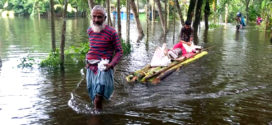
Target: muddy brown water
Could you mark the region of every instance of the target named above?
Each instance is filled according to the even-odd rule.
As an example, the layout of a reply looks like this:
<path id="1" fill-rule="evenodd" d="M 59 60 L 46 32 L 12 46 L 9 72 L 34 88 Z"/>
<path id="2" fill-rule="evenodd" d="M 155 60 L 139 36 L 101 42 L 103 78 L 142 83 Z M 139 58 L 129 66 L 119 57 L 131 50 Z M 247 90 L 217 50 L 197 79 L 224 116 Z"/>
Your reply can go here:
<path id="1" fill-rule="evenodd" d="M 95 124 L 105 125 L 114 124 L 223 124 L 272 124 L 272 64 L 272 45 L 270 41 L 270 32 L 261 30 L 253 25 L 247 27 L 239 32 L 235 32 L 235 26 L 230 24 L 205 32 L 203 29 L 200 29 L 198 40 L 200 45 L 213 48 L 208 50 L 209 54 L 175 72 L 162 81 L 157 85 L 135 83 L 131 84 L 126 83 L 125 78 L 127 74 L 143 67 L 150 62 L 153 53 L 156 47 L 162 44 L 160 24 L 156 24 L 154 32 L 150 31 L 149 42 L 146 42 L 146 36 L 141 42 L 136 42 L 135 26 L 132 22 L 131 34 L 132 44 L 132 53 L 124 57 L 116 67 L 115 78 L 115 90 L 110 100 L 104 103 L 104 110 L 101 114 L 97 115 L 92 114 L 92 104 L 87 94 L 85 76 L 84 63 L 71 64 L 67 64 L 64 71 L 40 68 L 35 63 L 32 68 L 20 68 L 16 66 L 21 63 L 21 59 L 28 56 L 34 57 L 36 62 L 45 58 L 50 51 L 51 45 L 50 22 L 47 18 L 39 20 L 26 18 L 22 18 L 6 19 L 0 18 L 0 53 L 2 64 L 0 68 L 0 111 L 1 123 L 10 124 L 58 124 L 62 125 Z M 78 18 L 80 19 L 69 19 L 67 22 L 67 41 L 66 46 L 74 45 L 77 46 L 81 42 L 87 40 L 86 30 L 89 24 L 89 19 Z M 60 37 L 61 21 L 56 19 L 57 46 L 59 46 Z M 173 31 L 170 31 L 166 38 L 167 45 L 171 46 L 177 42 L 172 40 Z M 181 26 L 176 26 L 176 34 L 179 30 Z M 125 24 L 123 27 L 125 32 Z"/>

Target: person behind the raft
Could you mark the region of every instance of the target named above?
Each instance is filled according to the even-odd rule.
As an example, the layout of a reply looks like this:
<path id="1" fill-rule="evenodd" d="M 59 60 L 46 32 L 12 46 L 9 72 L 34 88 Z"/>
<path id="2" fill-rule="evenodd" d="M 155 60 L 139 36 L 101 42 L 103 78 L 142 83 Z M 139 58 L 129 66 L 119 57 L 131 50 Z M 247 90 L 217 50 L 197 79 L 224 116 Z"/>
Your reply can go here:
<path id="1" fill-rule="evenodd" d="M 105 99 L 109 99 L 113 92 L 114 88 L 114 72 L 113 68 L 119 61 L 123 54 L 123 50 L 122 49 L 120 40 L 118 35 L 115 29 L 105 24 L 106 16 L 106 12 L 104 8 L 99 5 L 95 5 L 91 12 L 92 19 L 91 23 L 91 27 L 89 27 L 87 31 L 89 38 L 89 45 L 90 49 L 86 55 L 86 63 L 87 61 L 86 67 L 87 71 L 86 75 L 87 89 L 90 97 L 94 105 L 94 111 L 102 111 L 102 101 Z"/>
<path id="2" fill-rule="evenodd" d="M 175 44 L 173 48 L 170 50 L 168 50 L 168 56 L 173 59 L 176 60 L 180 60 L 187 56 L 191 56 L 187 54 L 198 52 L 197 51 L 197 49 L 201 49 L 201 46 L 198 46 L 194 45 L 193 41 L 194 31 L 192 27 L 191 26 L 191 22 L 187 20 L 185 23 L 185 26 L 181 29 L 180 40 L 177 44 Z M 182 55 L 184 56 L 181 56 Z"/>

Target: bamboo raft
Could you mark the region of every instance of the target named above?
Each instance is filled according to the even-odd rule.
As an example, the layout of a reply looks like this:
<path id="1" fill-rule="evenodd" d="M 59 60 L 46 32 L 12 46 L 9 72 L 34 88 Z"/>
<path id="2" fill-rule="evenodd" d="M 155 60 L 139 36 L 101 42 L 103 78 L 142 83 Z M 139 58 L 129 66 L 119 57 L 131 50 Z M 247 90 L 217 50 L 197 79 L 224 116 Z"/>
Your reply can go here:
<path id="1" fill-rule="evenodd" d="M 165 66 L 151 67 L 150 64 L 147 65 L 143 68 L 132 73 L 126 77 L 127 82 L 131 83 L 132 82 L 136 82 L 145 83 L 149 82 L 153 84 L 157 84 L 163 79 L 175 71 L 179 70 L 181 67 L 194 61 L 208 54 L 208 52 L 206 51 L 202 51 L 189 58 L 186 58 L 180 61 L 173 61 L 169 66 Z"/>

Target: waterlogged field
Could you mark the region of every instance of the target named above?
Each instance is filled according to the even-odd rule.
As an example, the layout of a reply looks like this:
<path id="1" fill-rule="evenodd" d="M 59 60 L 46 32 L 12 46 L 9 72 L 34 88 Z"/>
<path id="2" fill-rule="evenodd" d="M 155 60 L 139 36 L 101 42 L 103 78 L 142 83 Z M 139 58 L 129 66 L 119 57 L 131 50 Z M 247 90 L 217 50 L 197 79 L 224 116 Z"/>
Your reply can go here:
<path id="1" fill-rule="evenodd" d="M 198 44 L 207 47 L 213 47 L 208 50 L 209 54 L 191 64 L 185 66 L 162 81 L 157 85 L 135 83 L 131 84 L 126 83 L 125 78 L 129 73 L 141 68 L 150 62 L 151 58 L 156 47 L 163 43 L 160 24 L 156 24 L 150 34 L 148 43 L 146 37 L 141 41 L 137 42 L 136 25 L 132 23 L 131 33 L 132 53 L 123 57 L 121 61 L 115 68 L 115 90 L 110 100 L 105 102 L 104 106 L 104 110 L 101 114 L 97 115 L 92 114 L 92 104 L 87 94 L 84 63 L 67 64 L 63 73 L 58 69 L 39 68 L 37 63 L 46 57 L 51 50 L 51 44 L 50 21 L 46 19 L 39 20 L 26 18 L 0 19 L 0 43 L 0 54 L 2 65 L 0 69 L 0 115 L 2 123 L 11 124 L 60 124 L 64 125 L 83 124 L 99 124 L 103 125 L 114 124 L 230 124 L 272 124 L 272 107 L 271 103 L 272 97 L 272 45 L 269 40 L 270 38 L 270 33 L 264 31 L 260 31 L 254 26 L 248 26 L 239 32 L 235 32 L 235 26 L 230 24 L 213 29 L 205 32 L 201 29 L 199 33 Z M 81 42 L 89 40 L 86 32 L 89 21 L 88 19 L 69 19 L 67 22 L 67 37 L 66 48 L 71 45 L 78 46 Z M 173 27 L 170 27 L 170 31 L 166 38 L 166 42 L 169 47 L 178 42 L 178 33 L 181 27 L 177 25 L 175 33 L 172 31 Z M 34 58 L 35 62 L 30 68 L 26 68 L 16 67 L 21 63 L 21 59 L 28 56 Z M 57 43 L 59 47 L 60 36 L 61 21 L 56 21 Z M 124 32 L 123 37 L 125 36 L 125 26 L 122 26 Z M 173 40 L 173 34 L 175 34 L 175 40 Z M 146 27 L 143 21 L 144 30 Z"/>

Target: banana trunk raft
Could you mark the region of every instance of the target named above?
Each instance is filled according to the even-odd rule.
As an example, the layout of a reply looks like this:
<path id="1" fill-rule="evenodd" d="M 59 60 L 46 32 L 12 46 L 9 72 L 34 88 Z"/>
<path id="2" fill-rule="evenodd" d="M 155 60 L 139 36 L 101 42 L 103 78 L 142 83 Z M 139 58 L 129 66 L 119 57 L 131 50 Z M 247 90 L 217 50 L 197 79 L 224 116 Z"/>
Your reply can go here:
<path id="1" fill-rule="evenodd" d="M 202 51 L 189 58 L 185 58 L 184 60 L 178 61 L 173 61 L 170 65 L 166 66 L 151 67 L 150 64 L 147 65 L 143 68 L 132 73 L 126 77 L 127 82 L 136 82 L 145 83 L 149 82 L 153 84 L 157 84 L 163 79 L 175 71 L 179 70 L 181 67 L 198 59 L 208 54 L 208 52 L 206 51 Z"/>

